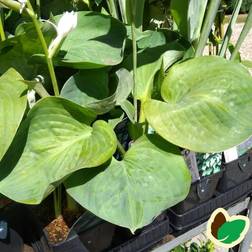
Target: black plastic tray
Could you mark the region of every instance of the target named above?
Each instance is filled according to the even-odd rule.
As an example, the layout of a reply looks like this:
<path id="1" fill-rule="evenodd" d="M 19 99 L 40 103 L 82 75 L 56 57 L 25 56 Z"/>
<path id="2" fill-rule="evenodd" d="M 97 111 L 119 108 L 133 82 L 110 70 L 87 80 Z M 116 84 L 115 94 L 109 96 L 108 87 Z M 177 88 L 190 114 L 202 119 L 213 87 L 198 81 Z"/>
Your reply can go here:
<path id="1" fill-rule="evenodd" d="M 218 191 L 223 192 L 227 191 L 229 189 L 233 188 L 238 185 L 251 178 L 252 174 L 252 152 L 250 151 L 242 156 L 238 159 L 233 161 L 232 162 L 223 164 L 223 169 L 224 171 L 223 176 L 220 181 L 218 187 Z"/>
<path id="2" fill-rule="evenodd" d="M 170 231 L 169 219 L 165 214 L 165 217 L 162 221 L 155 223 L 152 224 L 143 229 L 140 233 L 136 235 L 132 238 L 126 242 L 120 245 L 108 250 L 110 252 L 138 252 L 145 251 L 152 246 L 161 240 L 164 236 L 168 235 Z"/>
<path id="3" fill-rule="evenodd" d="M 217 173 L 203 178 L 199 181 L 194 182 L 191 186 L 190 191 L 186 199 L 178 204 L 172 208 L 175 212 L 181 214 L 186 212 L 193 208 L 199 204 L 204 202 L 212 198 L 216 191 L 216 188 L 219 181 L 223 174 L 223 171 L 221 171 Z"/>
<path id="4" fill-rule="evenodd" d="M 191 228 L 204 222 L 208 219 L 214 210 L 220 207 L 224 207 L 225 208 L 229 207 L 240 200 L 246 198 L 252 191 L 252 180 L 248 180 L 242 184 L 230 190 L 225 193 L 221 193 L 215 197 L 208 201 L 198 205 L 198 206 L 182 214 L 180 214 L 171 209 L 168 210 L 168 214 L 170 219 L 170 223 L 172 227 L 176 230 L 181 230 L 186 231 Z"/>

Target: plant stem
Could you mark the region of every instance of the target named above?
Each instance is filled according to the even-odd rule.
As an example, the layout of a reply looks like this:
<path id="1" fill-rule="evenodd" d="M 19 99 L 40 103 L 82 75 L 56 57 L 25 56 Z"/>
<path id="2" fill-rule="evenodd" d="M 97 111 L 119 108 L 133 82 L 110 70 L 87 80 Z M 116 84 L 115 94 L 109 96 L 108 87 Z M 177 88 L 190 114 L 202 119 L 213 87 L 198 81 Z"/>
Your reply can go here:
<path id="1" fill-rule="evenodd" d="M 141 103 L 140 114 L 139 119 L 139 123 L 144 123 L 145 121 L 145 116 L 143 108 L 143 106 Z"/>
<path id="2" fill-rule="evenodd" d="M 251 5 L 248 15 L 248 16 L 245 23 L 240 35 L 236 44 L 233 52 L 230 59 L 233 60 L 235 59 L 240 49 L 242 44 L 249 32 L 252 27 L 252 5 Z"/>
<path id="3" fill-rule="evenodd" d="M 78 205 L 74 199 L 68 194 L 66 194 L 67 208 L 69 210 L 73 212 L 74 212 L 78 209 Z"/>
<path id="4" fill-rule="evenodd" d="M 131 8 L 131 28 L 132 38 L 133 56 L 133 92 L 134 104 L 135 112 L 134 119 L 136 123 L 138 119 L 138 109 L 136 95 L 136 85 L 137 67 L 137 50 L 136 35 L 135 18 L 135 10 L 133 9 L 134 3 L 133 5 L 132 0 L 130 0 Z"/>
<path id="5" fill-rule="evenodd" d="M 61 214 L 62 204 L 61 206 L 62 196 L 62 186 L 60 185 L 56 188 L 55 189 L 53 193 L 54 203 L 55 218 L 59 217 Z"/>
<path id="6" fill-rule="evenodd" d="M 4 9 L 0 8 L 0 33 L 1 41 L 7 40 L 6 39 L 4 28 L 3 15 L 3 10 Z"/>
<path id="7" fill-rule="evenodd" d="M 208 39 L 210 32 L 219 7 L 220 5 L 221 0 L 210 0 L 210 2 L 207 13 L 202 30 L 198 45 L 195 53 L 195 57 L 198 57 L 202 55 Z"/>
<path id="8" fill-rule="evenodd" d="M 49 57 L 49 54 L 46 42 L 43 34 L 40 27 L 40 23 L 38 22 L 37 17 L 33 10 L 32 5 L 31 5 L 29 0 L 27 0 L 27 5 L 28 9 L 30 12 L 30 14 L 29 14 L 32 20 L 38 35 L 40 41 L 45 55 L 52 83 L 53 87 L 54 93 L 56 96 L 59 96 L 59 92 L 58 85 L 56 77 L 52 60 L 53 59 Z"/>
<path id="9" fill-rule="evenodd" d="M 119 19 L 118 11 L 115 3 L 115 0 L 107 0 L 107 2 L 109 9 L 110 13 L 112 16 L 113 17 L 117 19 Z"/>
<path id="10" fill-rule="evenodd" d="M 48 97 L 50 96 L 46 89 L 44 87 L 42 83 L 38 82 L 34 87 L 34 89 L 36 92 L 41 98 Z"/>
<path id="11" fill-rule="evenodd" d="M 225 34 L 224 37 L 219 54 L 219 56 L 224 57 L 225 54 L 228 47 L 229 42 L 231 38 L 233 30 L 237 20 L 242 3 L 242 0 L 237 0 L 235 6 L 235 7 L 233 11 L 232 16 Z"/>
<path id="12" fill-rule="evenodd" d="M 117 140 L 117 147 L 119 151 L 123 157 L 125 156 L 126 152 L 124 148 L 120 142 L 121 141 Z"/>

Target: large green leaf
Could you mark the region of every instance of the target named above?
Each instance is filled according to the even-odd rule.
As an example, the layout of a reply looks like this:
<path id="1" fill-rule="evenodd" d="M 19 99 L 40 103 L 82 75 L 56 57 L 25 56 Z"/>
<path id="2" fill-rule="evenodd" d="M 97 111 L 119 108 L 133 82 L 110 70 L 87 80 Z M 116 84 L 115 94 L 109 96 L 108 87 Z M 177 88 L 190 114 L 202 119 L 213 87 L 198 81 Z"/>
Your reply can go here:
<path id="1" fill-rule="evenodd" d="M 9 69 L 5 74 L 0 77 L 0 160 L 2 159 L 13 139 L 21 121 L 25 111 L 26 107 L 26 96 L 27 86 L 21 81 L 23 80 L 22 76 L 13 69 Z"/>
<path id="2" fill-rule="evenodd" d="M 29 113 L 28 117 L 5 157 L 0 164 L 1 177 L 0 188 L 0 192 L 10 198 L 16 201 L 29 204 L 34 204 L 38 203 L 54 189 L 55 184 L 78 169 L 85 168 L 95 167 L 107 161 L 113 154 L 116 148 L 116 137 L 111 127 L 105 121 L 96 121 L 91 127 L 90 125 L 94 118 L 92 113 L 76 104 L 62 98 L 52 97 L 48 97 L 37 103 Z"/>
<path id="3" fill-rule="evenodd" d="M 133 79 L 131 74 L 127 70 L 122 68 L 116 72 L 116 78 L 117 86 L 115 91 L 111 95 L 109 88 L 109 81 L 108 74 L 106 70 L 83 70 L 71 77 L 65 84 L 61 92 L 61 96 L 70 100 L 84 107 L 89 108 L 97 114 L 103 114 L 108 112 L 116 105 L 121 105 L 128 97 L 132 90 L 133 84 Z"/>
<path id="4" fill-rule="evenodd" d="M 239 239 L 241 234 L 245 228 L 246 227 L 246 223 L 245 220 L 241 219 L 237 219 L 235 220 L 226 222 L 219 228 L 217 233 L 217 237 L 219 241 L 226 244 L 230 244 L 234 242 Z"/>
<path id="5" fill-rule="evenodd" d="M 149 224 L 152 220 L 164 210 L 183 200 L 187 196 L 189 189 L 191 180 L 189 171 L 185 163 L 176 146 L 171 145 L 156 135 L 153 135 L 148 137 L 144 136 L 137 140 L 125 155 L 123 161 L 118 161 L 113 158 L 111 162 L 105 169 L 100 168 L 89 170 L 83 170 L 72 175 L 66 182 L 67 191 L 78 203 L 98 216 L 112 223 L 129 228 L 133 232 L 137 229 Z"/>
<path id="6" fill-rule="evenodd" d="M 166 57 L 170 56 L 170 62 L 173 59 L 177 59 L 177 54 L 174 52 L 182 51 L 185 49 L 176 42 L 165 45 L 152 48 L 148 48 L 145 50 L 138 53 L 137 58 L 138 65 L 137 69 L 136 80 L 135 98 L 144 101 L 151 97 L 153 86 L 153 81 L 156 74 L 160 69 L 162 65 L 163 59 L 163 55 L 166 54 Z M 129 71 L 133 71 L 132 62 L 132 54 L 125 60 L 124 65 Z"/>
<path id="7" fill-rule="evenodd" d="M 161 93 L 165 102 L 154 100 L 150 100 L 145 103 L 144 109 L 146 117 L 152 127 L 163 137 L 167 140 L 179 146 L 199 152 L 218 152 L 229 148 L 238 144 L 248 138 L 252 133 L 252 125 L 250 119 L 252 115 L 252 79 L 249 73 L 242 65 L 231 62 L 216 56 L 210 56 L 206 57 L 199 57 L 174 66 L 169 71 L 162 85 Z"/>
<path id="8" fill-rule="evenodd" d="M 104 66 L 115 65 L 119 64 L 123 58 L 123 51 L 124 41 L 126 37 L 126 29 L 123 24 L 109 16 L 93 12 L 86 12 L 78 12 L 78 25 L 67 37 L 64 42 L 59 53 L 58 58 L 55 63 L 59 65 L 67 66 L 82 69 L 99 68 Z M 57 21 L 61 16 L 55 16 Z"/>

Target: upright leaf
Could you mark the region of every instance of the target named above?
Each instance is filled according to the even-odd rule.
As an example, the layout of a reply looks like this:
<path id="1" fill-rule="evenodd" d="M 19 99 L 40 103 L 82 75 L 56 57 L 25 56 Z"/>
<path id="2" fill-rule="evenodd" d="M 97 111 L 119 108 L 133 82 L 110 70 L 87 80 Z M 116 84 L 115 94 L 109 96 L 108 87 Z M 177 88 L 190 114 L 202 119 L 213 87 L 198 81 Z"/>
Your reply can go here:
<path id="1" fill-rule="evenodd" d="M 90 111 L 62 98 L 53 97 L 49 97 L 43 99 L 35 105 L 28 115 L 28 117 L 2 162 L 0 164 L 0 192 L 10 198 L 16 201 L 28 204 L 37 204 L 53 190 L 55 185 L 73 172 L 83 168 L 89 168 L 99 166 L 108 160 L 113 154 L 116 148 L 116 137 L 111 127 L 105 121 L 96 121 L 91 127 L 90 125 L 94 119 L 93 115 Z"/>
<path id="2" fill-rule="evenodd" d="M 252 6 L 251 4 L 248 15 L 242 30 L 240 35 L 236 44 L 233 52 L 231 56 L 231 60 L 235 60 L 236 57 L 239 52 L 240 47 L 241 49 L 242 44 L 250 31 L 252 27 Z"/>
<path id="3" fill-rule="evenodd" d="M 2 159 L 13 139 L 21 121 L 23 117 L 26 107 L 26 95 L 27 87 L 22 81 L 23 79 L 21 75 L 13 69 L 10 69 L 0 77 L 0 160 Z"/>
<path id="4" fill-rule="evenodd" d="M 188 15 L 187 13 L 188 19 L 188 30 L 189 38 L 188 36 L 189 41 L 193 41 L 198 39 L 200 35 L 202 25 L 204 18 L 205 13 L 208 1 L 209 0 L 200 0 L 202 1 L 194 0 L 190 0 L 189 2 L 188 11 Z"/>
<path id="5" fill-rule="evenodd" d="M 143 18 L 144 10 L 145 0 L 136 0 L 138 1 L 132 0 L 119 0 L 119 6 L 121 11 L 121 15 L 124 23 L 129 24 L 131 24 L 132 20 L 132 16 L 133 16 L 135 25 L 136 27 L 137 28 L 141 30 L 142 28 Z"/>
<path id="6" fill-rule="evenodd" d="M 113 158 L 110 164 L 104 169 L 100 168 L 89 170 L 83 170 L 72 175 L 66 182 L 67 191 L 78 203 L 98 216 L 112 223 L 129 228 L 133 232 L 137 229 L 149 224 L 152 220 L 164 210 L 174 205 L 185 198 L 188 193 L 191 181 L 189 171 L 185 163 L 176 146 L 171 145 L 155 135 L 148 137 L 144 136 L 137 140 L 125 155 L 123 161 L 118 161 Z"/>
<path id="7" fill-rule="evenodd" d="M 175 0 L 171 0 L 170 6 L 171 12 L 171 13 L 178 28 L 181 34 L 186 38 L 188 38 L 188 18 L 187 14 L 189 3 L 190 0 L 183 0 L 179 1 Z"/>
<path id="8" fill-rule="evenodd" d="M 198 152 L 218 152 L 229 148 L 236 145 L 245 140 L 252 134 L 252 126 L 250 120 L 252 113 L 252 79 L 249 73 L 242 65 L 231 62 L 216 56 L 196 58 L 173 66 L 168 73 L 162 85 L 161 93 L 165 102 L 153 100 L 146 101 L 144 108 L 146 117 L 151 126 L 163 137 L 167 140 L 179 146 Z"/>
<path id="9" fill-rule="evenodd" d="M 199 38 L 202 25 L 205 13 L 208 0 L 200 0 L 202 1 L 194 0 L 181 0 L 183 1 L 172 0 L 171 3 L 171 12 L 178 27 L 183 36 L 191 42 L 198 39 Z"/>
<path id="10" fill-rule="evenodd" d="M 216 16 L 220 5 L 221 4 L 221 0 L 209 0 L 209 2 L 205 19 L 204 18 L 204 23 L 201 31 L 200 36 L 195 53 L 195 57 L 197 57 L 202 56 L 203 52 L 210 34 Z"/>

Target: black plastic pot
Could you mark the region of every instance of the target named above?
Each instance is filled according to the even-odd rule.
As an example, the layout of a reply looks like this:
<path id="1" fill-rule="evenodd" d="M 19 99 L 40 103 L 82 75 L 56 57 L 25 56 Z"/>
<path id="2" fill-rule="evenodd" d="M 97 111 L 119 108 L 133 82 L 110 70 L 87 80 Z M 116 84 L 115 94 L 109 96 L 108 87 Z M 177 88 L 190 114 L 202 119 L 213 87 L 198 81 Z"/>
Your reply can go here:
<path id="1" fill-rule="evenodd" d="M 196 206 L 188 211 L 184 212 L 185 213 L 176 212 L 176 209 L 169 209 L 168 214 L 170 219 L 170 223 L 173 228 L 178 231 L 186 232 L 187 230 L 204 222 L 208 219 L 214 210 L 221 207 L 227 208 L 245 198 L 252 193 L 252 180 L 249 180 L 229 190 L 224 193 L 220 193 L 213 198 Z"/>
<path id="2" fill-rule="evenodd" d="M 81 241 L 79 235 L 75 234 L 77 235 L 72 236 L 68 238 L 64 241 L 60 243 L 52 245 L 50 245 L 52 251 L 55 252 L 88 252 L 88 251 Z"/>
<path id="3" fill-rule="evenodd" d="M 251 178 L 252 174 L 252 151 L 250 151 L 242 156 L 238 159 L 233 161 L 232 162 L 223 164 L 223 171 L 224 169 L 223 177 L 221 178 L 217 188 L 218 191 L 223 192 L 227 191 L 229 189 L 233 188 L 238 185 Z"/>
<path id="4" fill-rule="evenodd" d="M 158 242 L 170 232 L 169 220 L 166 214 L 163 214 L 156 218 L 153 223 L 138 231 L 133 235 L 128 229 L 117 226 L 100 219 L 90 213 L 85 213 L 73 226 L 66 241 L 60 243 L 56 245 L 51 245 L 52 250 L 56 252 L 99 252 L 103 251 L 112 252 L 135 252 L 146 251 L 151 246 Z"/>
<path id="5" fill-rule="evenodd" d="M 11 204 L 0 210 L 0 252 L 23 252 L 24 244 L 26 244 L 33 248 L 34 252 L 46 252 L 50 251 L 45 238 L 43 234 L 43 231 L 35 216 L 33 214 L 26 206 L 19 204 Z"/>
<path id="6" fill-rule="evenodd" d="M 217 185 L 219 181 L 223 174 L 223 172 L 222 171 L 217 173 L 210 176 L 205 177 L 198 181 L 194 182 L 191 186 L 190 191 L 186 199 L 178 204 L 176 206 L 172 207 L 172 210 L 179 214 L 180 214 L 184 213 L 204 202 L 212 198 L 215 194 Z"/>

